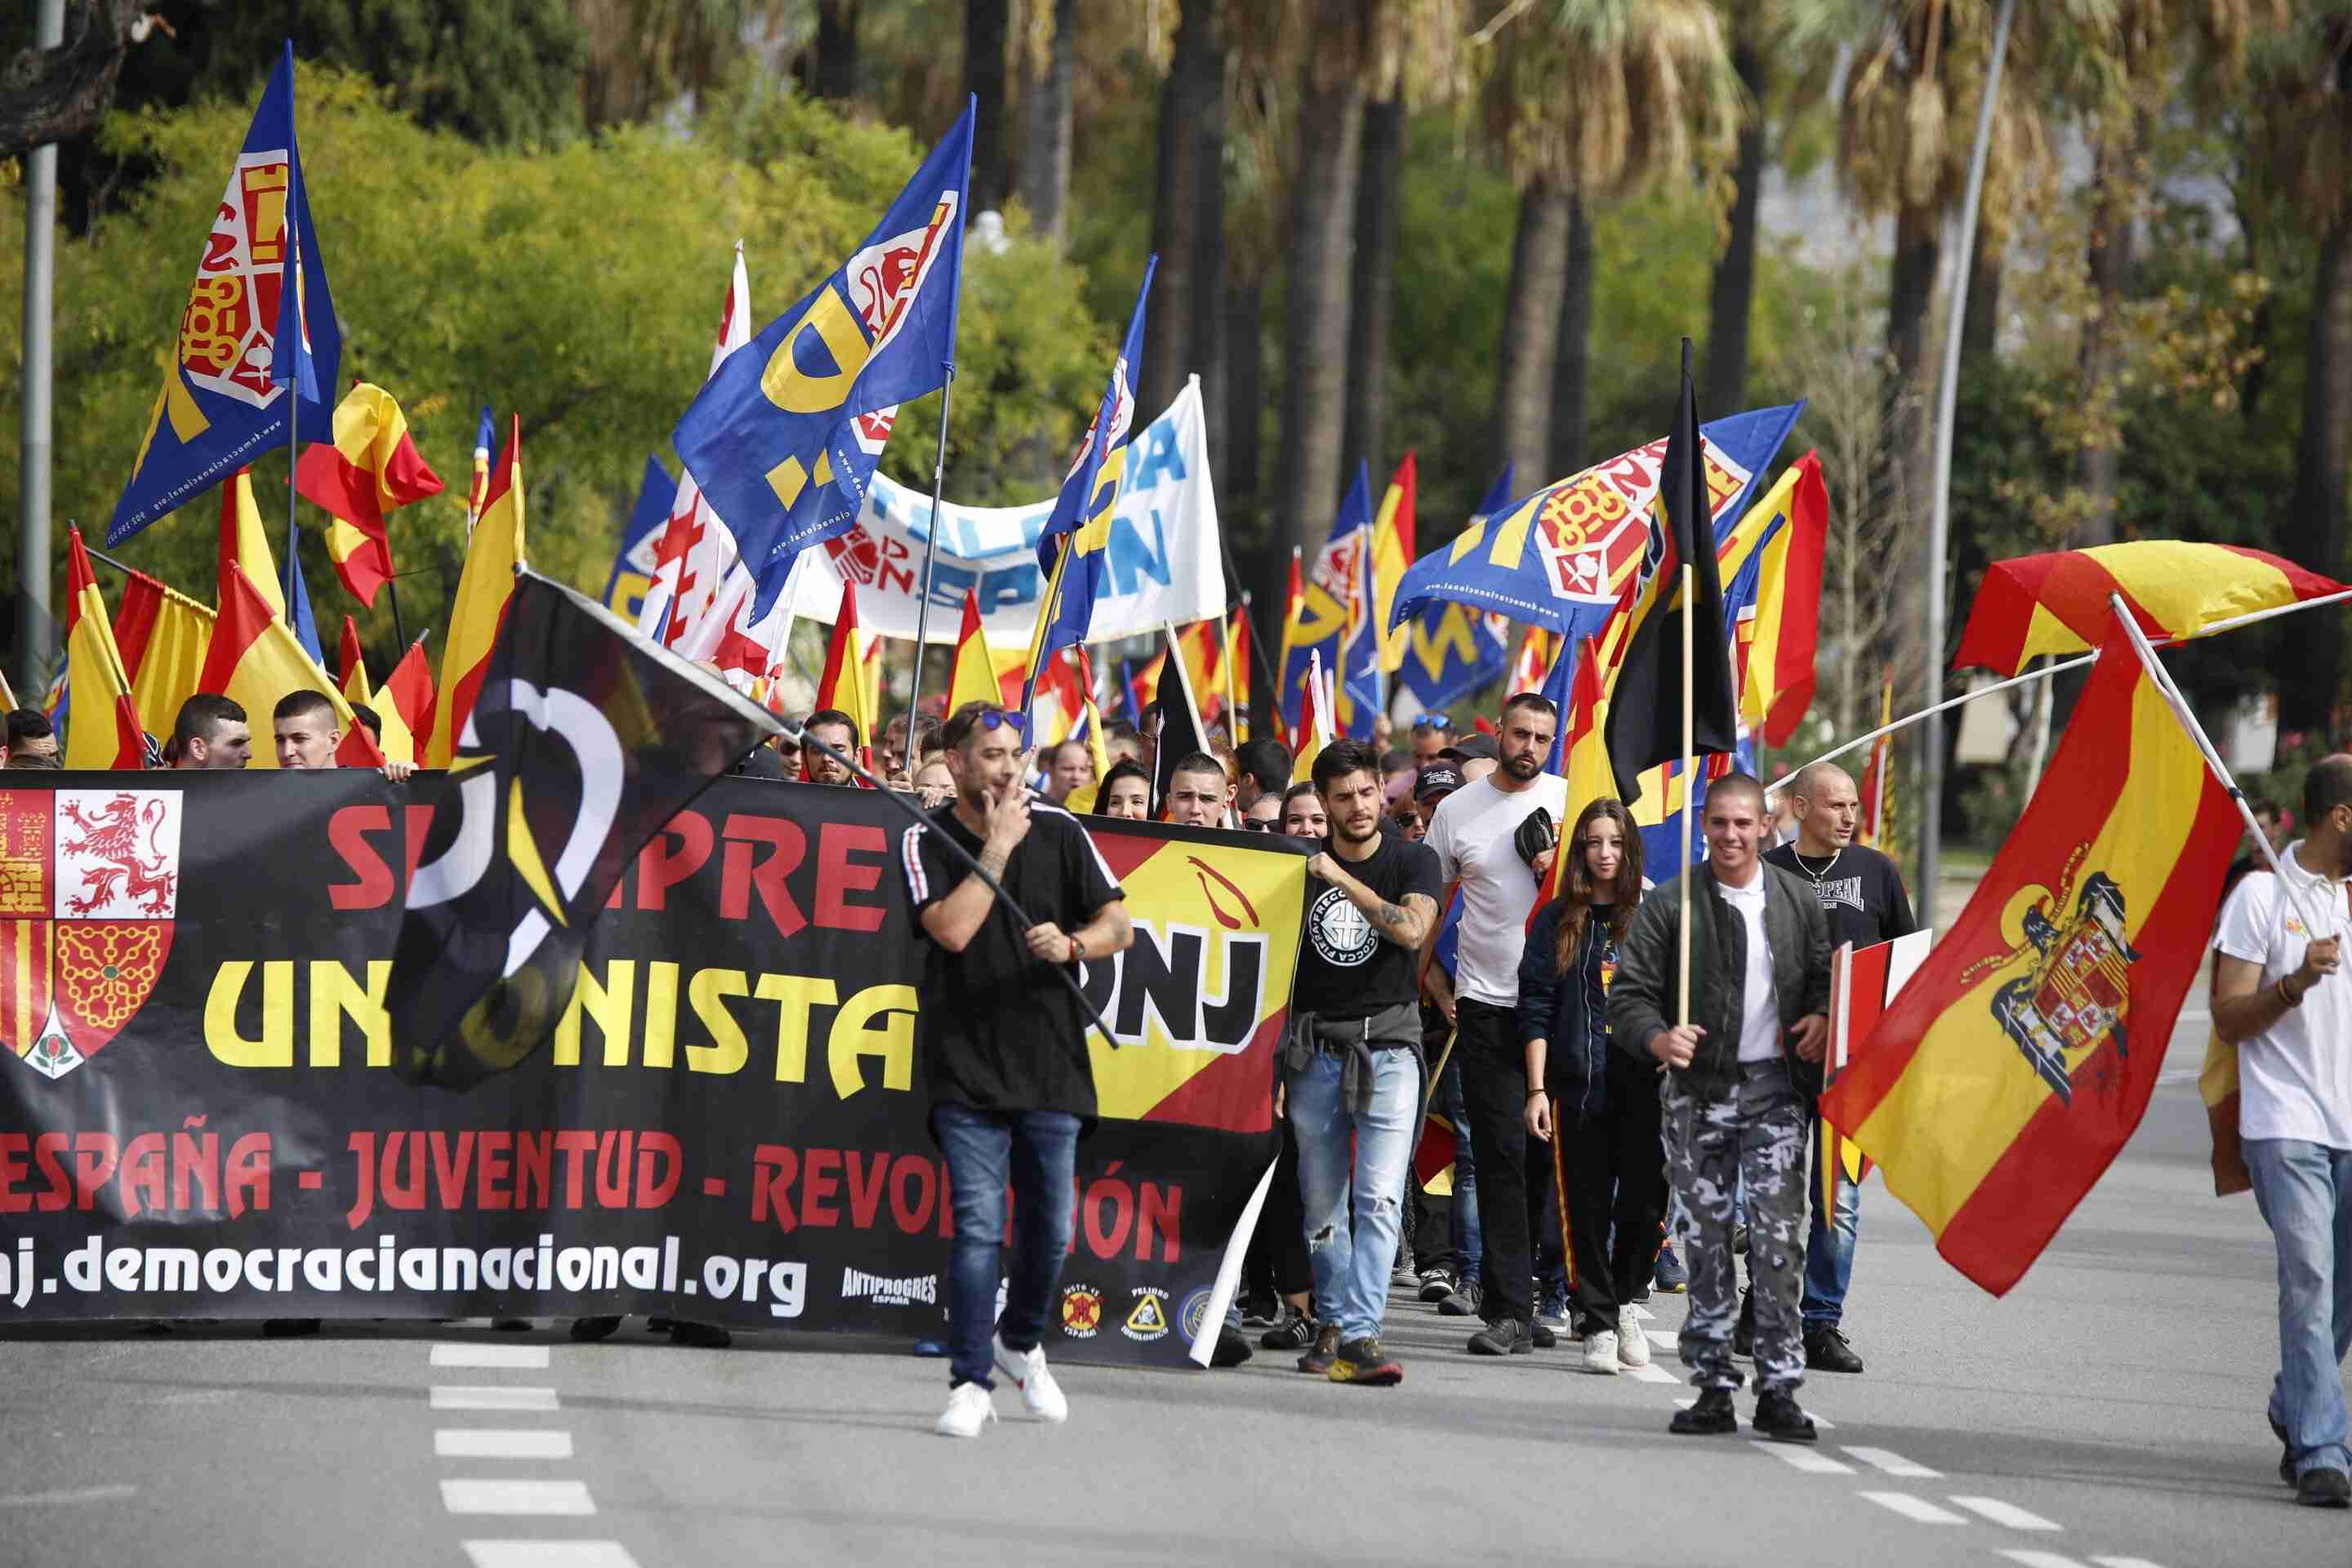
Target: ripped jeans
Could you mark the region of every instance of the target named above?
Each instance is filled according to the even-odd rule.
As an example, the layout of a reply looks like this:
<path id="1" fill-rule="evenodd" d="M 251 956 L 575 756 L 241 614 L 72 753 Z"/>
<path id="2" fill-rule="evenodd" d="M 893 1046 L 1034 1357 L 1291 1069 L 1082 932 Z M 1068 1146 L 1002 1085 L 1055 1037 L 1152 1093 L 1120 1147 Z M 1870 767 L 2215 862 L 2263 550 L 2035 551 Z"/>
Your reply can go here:
<path id="1" fill-rule="evenodd" d="M 1375 1053 L 1370 1105 L 1360 1114 L 1352 1110 L 1342 1095 L 1343 1058 L 1320 1053 L 1287 1079 L 1286 1112 L 1297 1141 L 1304 1226 L 1314 1282 L 1316 1317 L 1339 1327 L 1344 1342 L 1379 1335 L 1400 1236 L 1406 1171 L 1412 1151 L 1420 1089 L 1420 1068 L 1412 1050 L 1390 1049 Z"/>

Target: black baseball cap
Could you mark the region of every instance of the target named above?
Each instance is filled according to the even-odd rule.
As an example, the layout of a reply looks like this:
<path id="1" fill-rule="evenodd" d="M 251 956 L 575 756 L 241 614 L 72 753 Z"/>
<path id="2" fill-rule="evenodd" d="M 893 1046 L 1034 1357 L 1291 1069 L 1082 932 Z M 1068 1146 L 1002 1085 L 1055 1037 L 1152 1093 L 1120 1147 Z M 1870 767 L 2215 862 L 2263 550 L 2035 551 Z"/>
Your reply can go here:
<path id="1" fill-rule="evenodd" d="M 1465 737 L 1455 744 L 1441 750 L 1439 757 L 1454 759 L 1457 763 L 1474 760 L 1499 760 L 1498 749 L 1494 739 L 1482 733 L 1475 733 Z"/>
<path id="2" fill-rule="evenodd" d="M 1424 803 L 1449 794 L 1462 786 L 1465 781 L 1460 772 L 1452 765 L 1440 762 L 1423 766 L 1419 771 L 1413 785 L 1413 796 L 1416 801 Z"/>

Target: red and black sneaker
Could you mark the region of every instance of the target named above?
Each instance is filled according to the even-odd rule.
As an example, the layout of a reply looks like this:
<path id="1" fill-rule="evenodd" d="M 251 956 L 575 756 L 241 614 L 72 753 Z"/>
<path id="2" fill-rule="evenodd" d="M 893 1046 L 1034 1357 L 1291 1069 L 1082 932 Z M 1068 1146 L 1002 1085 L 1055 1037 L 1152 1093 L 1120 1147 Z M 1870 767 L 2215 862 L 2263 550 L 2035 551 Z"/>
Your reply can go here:
<path id="1" fill-rule="evenodd" d="M 1347 1342 L 1340 1346 L 1328 1373 L 1330 1381 L 1381 1386 L 1393 1385 L 1402 1382 L 1404 1373 L 1401 1364 L 1386 1354 L 1379 1340 L 1368 1337 Z"/>

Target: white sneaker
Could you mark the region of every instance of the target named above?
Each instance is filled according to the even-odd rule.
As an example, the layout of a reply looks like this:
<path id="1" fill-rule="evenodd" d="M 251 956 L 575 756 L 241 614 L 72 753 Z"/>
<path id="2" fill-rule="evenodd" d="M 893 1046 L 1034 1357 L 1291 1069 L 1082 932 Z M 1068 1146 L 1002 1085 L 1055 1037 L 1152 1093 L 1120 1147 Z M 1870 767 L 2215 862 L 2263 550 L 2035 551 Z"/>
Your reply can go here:
<path id="1" fill-rule="evenodd" d="M 1613 1375 L 1618 1372 L 1619 1357 L 1618 1335 L 1604 1329 L 1595 1329 L 1583 1340 L 1584 1351 L 1583 1370 L 1588 1373 L 1604 1375 Z"/>
<path id="2" fill-rule="evenodd" d="M 1654 1316 L 1647 1309 L 1636 1303 L 1627 1303 L 1620 1308 L 1621 1322 L 1638 1322 L 1651 1320 Z"/>
<path id="3" fill-rule="evenodd" d="M 1032 1416 L 1051 1423 L 1064 1423 L 1068 1417 L 1067 1402 L 1047 1367 L 1045 1354 L 1041 1344 L 1025 1352 L 1013 1352 L 999 1338 L 992 1342 L 995 1367 L 1021 1391 L 1025 1407 Z"/>
<path id="4" fill-rule="evenodd" d="M 977 1437 L 987 1425 L 997 1419 L 991 1391 L 982 1384 L 967 1382 L 954 1386 L 946 1409 L 936 1422 L 935 1430 L 939 1435 L 964 1438 Z"/>
<path id="5" fill-rule="evenodd" d="M 1623 1320 L 1622 1330 L 1619 1337 L 1618 1356 L 1621 1365 L 1633 1368 L 1647 1367 L 1651 1363 L 1652 1354 L 1649 1340 L 1638 1321 L 1629 1317 Z"/>

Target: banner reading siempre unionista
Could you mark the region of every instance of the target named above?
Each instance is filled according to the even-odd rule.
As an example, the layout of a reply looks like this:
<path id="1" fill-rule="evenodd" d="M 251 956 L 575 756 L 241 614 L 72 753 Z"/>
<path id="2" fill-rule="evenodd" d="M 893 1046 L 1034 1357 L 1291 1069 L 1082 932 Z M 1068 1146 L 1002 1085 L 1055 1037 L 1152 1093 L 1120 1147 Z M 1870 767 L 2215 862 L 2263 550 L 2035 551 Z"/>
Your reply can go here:
<path id="1" fill-rule="evenodd" d="M 422 1317 L 663 1312 L 744 1328 L 940 1333 L 951 1207 L 915 1038 L 924 952 L 898 865 L 906 816 L 874 793 L 725 778 L 644 850 L 594 929 L 580 988 L 551 1046 L 470 1094 L 409 1088 L 393 1071 L 382 1005 L 403 897 L 444 778 L 424 773 L 405 786 L 344 773 L 55 774 L 0 793 L 0 1318 Z M 1224 1243 L 1275 1147 L 1270 1090 L 1296 962 L 1305 883 L 1302 847 L 1281 839 L 1087 818 L 1136 920 L 1135 947 L 1084 976 L 1124 1045 L 1092 1044 L 1102 1119 L 1078 1150 L 1076 1233 L 1048 1344 L 1066 1359 L 1179 1363 L 1207 1300 Z"/>

